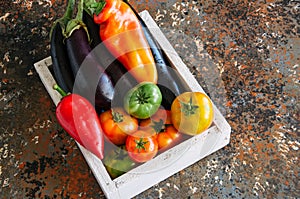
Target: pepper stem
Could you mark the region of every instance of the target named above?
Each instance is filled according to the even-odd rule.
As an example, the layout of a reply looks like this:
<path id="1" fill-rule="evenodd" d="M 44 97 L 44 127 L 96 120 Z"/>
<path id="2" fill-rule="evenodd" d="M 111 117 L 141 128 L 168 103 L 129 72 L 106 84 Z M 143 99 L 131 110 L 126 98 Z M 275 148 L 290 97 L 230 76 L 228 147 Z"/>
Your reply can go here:
<path id="1" fill-rule="evenodd" d="M 68 94 L 60 87 L 56 84 L 53 86 L 53 89 L 59 92 L 62 96 L 63 97 L 67 96 Z"/>
<path id="2" fill-rule="evenodd" d="M 102 10 L 106 4 L 106 1 L 105 0 L 101 0 L 98 2 L 95 0 L 85 0 L 84 5 L 84 10 L 91 16 L 95 15 L 99 15 Z"/>

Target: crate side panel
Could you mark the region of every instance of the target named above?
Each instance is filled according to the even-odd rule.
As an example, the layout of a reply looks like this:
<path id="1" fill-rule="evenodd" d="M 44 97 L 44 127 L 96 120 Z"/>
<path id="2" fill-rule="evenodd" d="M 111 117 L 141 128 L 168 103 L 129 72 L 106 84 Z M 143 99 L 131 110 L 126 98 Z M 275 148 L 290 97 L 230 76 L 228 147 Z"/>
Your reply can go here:
<path id="1" fill-rule="evenodd" d="M 51 73 L 48 67 L 51 65 L 52 65 L 52 61 L 50 56 L 34 64 L 34 66 L 38 74 L 48 93 L 55 104 L 56 105 L 58 104 L 61 99 L 61 95 L 56 91 L 53 88 L 53 87 L 56 83 L 56 82 Z"/>

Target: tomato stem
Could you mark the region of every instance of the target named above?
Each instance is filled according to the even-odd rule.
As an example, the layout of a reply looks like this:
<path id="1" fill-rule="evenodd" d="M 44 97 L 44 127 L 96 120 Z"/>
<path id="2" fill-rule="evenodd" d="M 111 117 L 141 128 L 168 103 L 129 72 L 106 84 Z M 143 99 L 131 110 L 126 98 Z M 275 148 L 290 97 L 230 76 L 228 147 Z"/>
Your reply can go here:
<path id="1" fill-rule="evenodd" d="M 136 147 L 138 150 L 139 153 L 141 149 L 142 149 L 146 150 L 145 145 L 145 144 L 149 142 L 147 141 L 143 141 L 143 138 L 138 139 L 140 140 L 135 140 L 136 146 Z"/>
<path id="2" fill-rule="evenodd" d="M 139 104 L 145 104 L 149 102 L 147 101 L 151 98 L 143 91 L 139 91 L 137 94 L 137 99 L 136 99 Z"/>
<path id="3" fill-rule="evenodd" d="M 192 96 L 191 95 L 189 102 L 187 103 L 180 101 L 179 101 L 182 107 L 181 106 L 181 111 L 183 112 L 185 116 L 189 116 L 194 114 L 196 113 L 196 109 L 200 108 L 199 107 L 199 106 L 193 104 L 192 100 Z"/>
<path id="4" fill-rule="evenodd" d="M 124 120 L 123 115 L 124 114 L 118 113 L 120 112 L 114 111 L 112 109 L 112 113 L 113 121 L 117 123 L 123 122 L 123 118 Z"/>
<path id="5" fill-rule="evenodd" d="M 161 118 L 159 121 L 153 121 L 155 120 L 152 121 L 153 125 L 151 126 L 154 130 L 157 134 L 158 133 L 164 130 L 164 122 Z"/>

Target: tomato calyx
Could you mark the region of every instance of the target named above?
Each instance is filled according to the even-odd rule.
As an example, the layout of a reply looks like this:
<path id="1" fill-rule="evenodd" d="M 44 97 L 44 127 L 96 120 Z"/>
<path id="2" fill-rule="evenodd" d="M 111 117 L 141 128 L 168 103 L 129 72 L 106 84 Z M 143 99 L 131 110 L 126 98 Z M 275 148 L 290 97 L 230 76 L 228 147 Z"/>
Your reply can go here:
<path id="1" fill-rule="evenodd" d="M 179 101 L 181 106 L 181 110 L 184 114 L 185 116 L 189 116 L 195 114 L 197 109 L 200 107 L 198 105 L 194 105 L 192 101 L 192 96 L 191 96 L 188 103 L 187 103 L 180 101 Z"/>
<path id="2" fill-rule="evenodd" d="M 143 138 L 138 139 L 140 140 L 135 140 L 136 146 L 136 147 L 138 150 L 139 153 L 141 149 L 146 150 L 145 145 L 146 143 L 147 145 L 148 141 L 143 141 Z"/>
<path id="3" fill-rule="evenodd" d="M 164 122 L 161 118 L 159 121 L 152 121 L 153 125 L 151 126 L 154 130 L 157 134 L 158 133 L 164 130 L 165 128 L 164 129 L 165 124 L 164 126 Z"/>
<path id="4" fill-rule="evenodd" d="M 118 149 L 116 149 L 114 150 L 116 157 L 116 159 L 123 159 L 128 156 L 126 154 L 124 151 L 126 149 L 120 149 L 122 150 Z"/>
<path id="5" fill-rule="evenodd" d="M 146 94 L 146 93 L 142 91 L 138 91 L 136 97 L 136 101 L 140 104 L 147 104 L 149 99 L 151 98 Z"/>
<path id="6" fill-rule="evenodd" d="M 119 113 L 120 112 L 114 111 L 112 109 L 112 113 L 113 121 L 117 123 L 123 122 L 124 118 L 123 119 L 123 114 Z"/>

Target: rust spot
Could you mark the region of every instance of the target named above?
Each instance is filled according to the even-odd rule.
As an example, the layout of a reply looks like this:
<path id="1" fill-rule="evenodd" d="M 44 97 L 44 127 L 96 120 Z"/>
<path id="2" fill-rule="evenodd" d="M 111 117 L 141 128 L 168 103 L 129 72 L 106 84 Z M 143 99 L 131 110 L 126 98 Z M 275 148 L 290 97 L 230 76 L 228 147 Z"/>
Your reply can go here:
<path id="1" fill-rule="evenodd" d="M 51 103 L 48 97 L 44 96 L 42 96 L 39 98 L 39 102 L 45 106 L 49 108 L 50 108 L 51 104 Z"/>
<path id="2" fill-rule="evenodd" d="M 226 105 L 227 107 L 231 107 L 232 105 L 232 101 L 227 101 Z"/>
<path id="3" fill-rule="evenodd" d="M 19 169 L 23 169 L 25 167 L 26 163 L 24 162 L 23 162 L 19 164 Z"/>
<path id="4" fill-rule="evenodd" d="M 255 97 L 256 95 L 257 97 L 257 93 L 255 92 L 251 92 L 251 95 Z"/>

